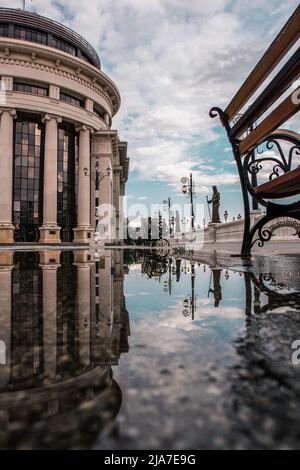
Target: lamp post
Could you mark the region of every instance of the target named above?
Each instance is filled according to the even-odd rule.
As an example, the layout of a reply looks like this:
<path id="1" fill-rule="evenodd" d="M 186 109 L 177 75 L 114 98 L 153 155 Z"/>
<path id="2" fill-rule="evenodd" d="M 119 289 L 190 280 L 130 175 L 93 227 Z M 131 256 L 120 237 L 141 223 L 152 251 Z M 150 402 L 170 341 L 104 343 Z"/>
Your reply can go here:
<path id="1" fill-rule="evenodd" d="M 194 225 L 195 225 L 194 204 L 194 198 L 196 198 L 195 188 L 194 185 L 193 179 L 193 175 L 194 174 L 190 173 L 190 178 L 185 177 L 181 178 L 182 188 L 182 193 L 186 195 L 190 200 L 191 208 L 191 228 L 193 232 L 195 230 Z"/>
<path id="2" fill-rule="evenodd" d="M 111 168 L 109 166 L 106 170 L 106 174 L 100 171 L 99 163 L 99 159 L 95 159 L 95 171 L 93 174 L 89 174 L 89 171 L 87 167 L 83 168 L 83 171 L 85 176 L 91 178 L 89 179 L 95 183 L 95 193 L 96 191 L 95 200 L 95 227 L 97 228 L 99 220 L 98 219 L 98 211 L 97 209 L 100 203 L 99 195 L 98 193 L 100 188 L 100 184 L 105 178 L 110 176 L 111 172 Z"/>
<path id="3" fill-rule="evenodd" d="M 106 173 L 101 172 L 99 168 L 99 161 L 100 160 L 96 159 L 95 166 L 95 174 L 89 174 L 87 166 L 83 169 L 84 175 L 90 177 L 90 178 L 95 184 L 95 189 L 98 190 L 99 190 L 99 186 L 101 181 L 105 178 L 110 176 L 111 170 L 111 168 L 109 167 L 107 168 Z"/>
<path id="4" fill-rule="evenodd" d="M 187 223 L 187 219 L 185 218 L 184 217 L 181 221 L 183 227 L 181 228 L 183 229 L 182 231 L 182 235 L 184 238 L 185 234 L 185 228 Z"/>
<path id="5" fill-rule="evenodd" d="M 164 211 L 168 211 L 168 220 L 169 234 L 170 238 L 172 238 L 174 231 L 175 217 L 174 219 L 173 213 L 171 210 L 171 200 L 169 196 L 168 200 L 164 200 L 163 203 L 163 207 Z"/>

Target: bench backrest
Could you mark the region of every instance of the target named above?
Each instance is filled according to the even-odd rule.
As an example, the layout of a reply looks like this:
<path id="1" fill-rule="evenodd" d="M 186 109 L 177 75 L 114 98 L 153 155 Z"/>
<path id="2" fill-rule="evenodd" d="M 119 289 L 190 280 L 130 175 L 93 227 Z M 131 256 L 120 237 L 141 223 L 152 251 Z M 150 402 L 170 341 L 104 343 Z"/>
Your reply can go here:
<path id="1" fill-rule="evenodd" d="M 290 93 L 285 99 L 283 95 L 300 76 L 300 47 L 297 48 L 259 95 L 244 113 L 236 123 L 235 118 L 241 109 L 248 104 L 252 96 L 264 83 L 280 62 L 284 59 L 300 37 L 300 4 L 244 83 L 227 107 L 225 111 L 226 120 L 230 123 L 229 138 L 238 141 L 239 153 L 243 156 L 265 139 L 271 133 L 277 129 L 300 110 L 300 87 Z M 265 112 L 266 116 L 250 133 L 244 135 Z M 280 103 L 273 109 L 269 110 L 275 102 L 282 97 Z"/>

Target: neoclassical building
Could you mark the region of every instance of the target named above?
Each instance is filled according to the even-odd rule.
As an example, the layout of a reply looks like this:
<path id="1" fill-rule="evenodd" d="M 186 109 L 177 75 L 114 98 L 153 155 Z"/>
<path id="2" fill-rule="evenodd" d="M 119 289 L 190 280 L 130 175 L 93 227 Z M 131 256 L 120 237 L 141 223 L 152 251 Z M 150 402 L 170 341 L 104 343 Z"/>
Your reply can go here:
<path id="1" fill-rule="evenodd" d="M 16 241 L 54 243 L 74 241 L 85 244 L 92 238 L 96 223 L 102 221 L 97 219 L 97 207 L 103 204 L 113 204 L 116 223 L 115 238 L 119 238 L 121 225 L 122 200 L 128 175 L 127 143 L 119 141 L 117 130 L 111 130 L 112 118 L 120 108 L 120 95 L 116 86 L 109 77 L 102 72 L 98 55 L 88 42 L 78 34 L 63 25 L 34 13 L 16 9 L 0 8 L 0 76 L 1 80 L 0 109 L 0 244 Z"/>

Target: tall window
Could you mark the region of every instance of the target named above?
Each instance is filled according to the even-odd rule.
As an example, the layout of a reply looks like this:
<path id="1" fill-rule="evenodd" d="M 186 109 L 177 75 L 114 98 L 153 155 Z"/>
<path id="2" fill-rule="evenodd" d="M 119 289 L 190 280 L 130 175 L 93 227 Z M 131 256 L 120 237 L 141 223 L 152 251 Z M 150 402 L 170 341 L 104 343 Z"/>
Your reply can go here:
<path id="1" fill-rule="evenodd" d="M 43 126 L 35 122 L 23 120 L 17 120 L 15 124 L 14 155 L 14 188 L 13 221 L 15 226 L 17 226 L 16 235 L 16 241 L 38 241 L 38 228 L 41 223 L 42 215 L 42 201 L 40 196 L 42 193 L 42 176 L 43 146 L 42 147 Z"/>
<path id="2" fill-rule="evenodd" d="M 0 340 L 0 365 L 5 365 L 6 363 L 6 345 L 4 341 L 2 340 Z"/>
<path id="3" fill-rule="evenodd" d="M 72 241 L 73 237 L 73 229 L 76 224 L 76 181 L 75 177 L 76 171 L 76 158 L 77 140 L 73 129 L 60 128 L 58 132 L 58 191 L 57 204 L 58 224 L 62 229 L 61 237 L 63 241 Z"/>

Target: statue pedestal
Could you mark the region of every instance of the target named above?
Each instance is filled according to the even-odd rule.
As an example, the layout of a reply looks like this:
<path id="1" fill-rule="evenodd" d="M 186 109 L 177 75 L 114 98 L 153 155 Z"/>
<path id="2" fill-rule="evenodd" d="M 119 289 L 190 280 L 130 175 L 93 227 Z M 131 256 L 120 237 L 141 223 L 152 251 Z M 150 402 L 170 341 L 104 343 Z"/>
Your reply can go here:
<path id="1" fill-rule="evenodd" d="M 214 223 L 210 222 L 208 225 L 209 233 L 209 238 L 212 244 L 216 242 L 216 237 L 217 227 L 223 222 L 218 223 Z"/>

